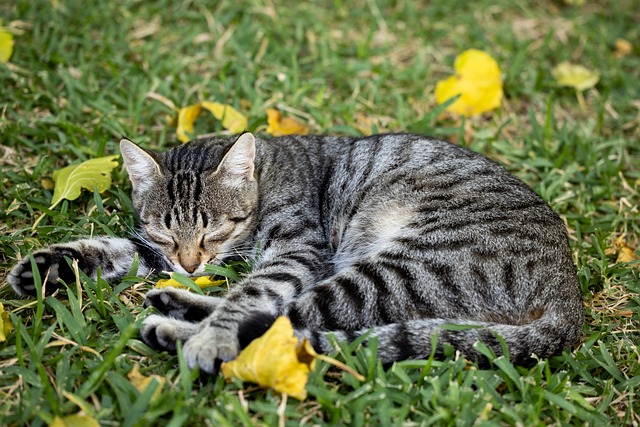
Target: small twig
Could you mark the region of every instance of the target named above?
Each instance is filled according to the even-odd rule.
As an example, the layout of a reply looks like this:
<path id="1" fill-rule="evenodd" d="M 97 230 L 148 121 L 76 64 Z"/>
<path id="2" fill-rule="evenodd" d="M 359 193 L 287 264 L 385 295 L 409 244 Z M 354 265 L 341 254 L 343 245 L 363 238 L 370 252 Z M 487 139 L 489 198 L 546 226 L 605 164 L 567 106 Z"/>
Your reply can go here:
<path id="1" fill-rule="evenodd" d="M 328 363 L 349 373 L 354 376 L 357 380 L 364 382 L 366 378 L 345 364 L 337 360 L 322 354 L 316 354 L 315 357 Z"/>
<path id="2" fill-rule="evenodd" d="M 282 393 L 282 399 L 280 405 L 279 405 L 277 410 L 278 420 L 278 427 L 284 427 L 286 419 L 285 414 L 286 407 L 288 395 L 286 393 Z"/>

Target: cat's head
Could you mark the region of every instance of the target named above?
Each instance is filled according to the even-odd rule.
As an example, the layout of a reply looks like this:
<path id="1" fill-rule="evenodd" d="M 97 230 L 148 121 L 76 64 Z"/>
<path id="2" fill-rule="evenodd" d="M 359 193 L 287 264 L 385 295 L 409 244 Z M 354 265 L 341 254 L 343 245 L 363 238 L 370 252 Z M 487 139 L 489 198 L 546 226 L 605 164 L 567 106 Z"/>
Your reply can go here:
<path id="1" fill-rule="evenodd" d="M 255 149 L 255 137 L 250 133 L 244 133 L 225 152 L 222 146 L 212 146 L 194 143 L 159 154 L 142 149 L 127 139 L 121 139 L 120 146 L 125 165 L 133 186 L 132 200 L 148 240 L 161 251 L 173 265 L 175 271 L 189 275 L 199 275 L 203 273 L 205 263 L 215 264 L 232 255 L 235 247 L 250 235 L 256 220 L 258 199 L 258 187 L 254 169 Z"/>

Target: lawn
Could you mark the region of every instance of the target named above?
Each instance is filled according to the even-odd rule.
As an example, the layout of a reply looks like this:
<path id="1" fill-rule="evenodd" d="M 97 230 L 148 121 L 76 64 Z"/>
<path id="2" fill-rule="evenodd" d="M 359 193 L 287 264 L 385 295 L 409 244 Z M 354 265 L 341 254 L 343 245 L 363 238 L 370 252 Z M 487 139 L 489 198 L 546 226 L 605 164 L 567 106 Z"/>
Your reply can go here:
<path id="1" fill-rule="evenodd" d="M 620 253 L 637 257 L 640 242 L 640 10 L 635 0 L 590 1 L 458 0 L 432 2 L 363 0 L 325 2 L 227 1 L 144 1 L 17 0 L 0 2 L 0 18 L 16 40 L 12 58 L 0 67 L 0 279 L 0 298 L 15 328 L 0 345 L 0 425 L 43 425 L 80 412 L 106 426 L 183 425 L 569 425 L 638 425 L 640 421 L 640 265 L 625 262 Z M 480 369 L 454 352 L 443 360 L 404 361 L 384 370 L 375 358 L 375 348 L 345 349 L 335 356 L 365 376 L 365 382 L 321 362 L 310 377 L 304 402 L 246 384 L 204 377 L 188 370 L 178 357 L 157 353 L 141 342 L 136 331 L 147 312 L 140 305 L 153 280 L 130 277 L 116 284 L 82 277 L 54 299 L 18 300 L 3 280 L 12 264 L 38 247 L 87 235 L 128 235 L 135 226 L 128 179 L 121 165 L 113 172 L 113 186 L 101 194 L 88 191 L 73 201 L 64 201 L 51 209 L 53 171 L 88 159 L 117 153 L 121 134 L 149 148 L 160 149 L 178 144 L 172 104 L 180 108 L 203 100 L 228 103 L 249 118 L 249 129 L 262 134 L 266 129 L 266 110 L 273 107 L 309 126 L 313 133 L 360 135 L 373 132 L 416 131 L 448 139 L 496 159 L 530 185 L 566 220 L 584 299 L 586 318 L 581 345 L 528 368 L 514 366 L 505 358 L 495 359 L 490 369 Z M 467 119 L 436 111 L 435 84 L 452 74 L 455 56 L 470 48 L 482 49 L 498 60 L 504 80 L 505 97 L 499 110 Z M 598 85 L 581 93 L 558 86 L 550 70 L 563 61 L 572 61 L 600 74 Z M 167 380 L 139 392 L 128 377 L 136 364 L 144 376 L 156 375 Z M 196 124 L 196 133 L 226 132 L 216 119 L 203 115 Z M 619 39 L 630 42 L 630 52 Z"/>

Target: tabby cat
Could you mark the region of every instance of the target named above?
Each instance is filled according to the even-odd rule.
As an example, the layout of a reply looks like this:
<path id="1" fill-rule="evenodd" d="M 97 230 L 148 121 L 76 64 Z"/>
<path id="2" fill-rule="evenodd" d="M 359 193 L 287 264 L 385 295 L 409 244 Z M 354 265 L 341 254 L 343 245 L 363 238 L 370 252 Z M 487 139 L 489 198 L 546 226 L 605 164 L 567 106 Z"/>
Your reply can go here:
<path id="1" fill-rule="evenodd" d="M 481 340 L 497 354 L 503 354 L 502 338 L 514 363 L 529 363 L 533 354 L 546 358 L 579 341 L 583 317 L 581 295 L 563 222 L 531 189 L 500 166 L 472 151 L 438 140 L 411 134 L 394 134 L 362 137 L 295 136 L 256 140 L 250 132 L 233 139 L 202 138 L 157 155 L 123 138 L 119 146 L 133 186 L 133 202 L 142 227 L 138 237 L 85 239 L 51 246 L 33 254 L 48 294 L 75 278 L 65 258 L 78 259 L 80 269 L 94 278 L 99 266 L 105 279 L 116 281 L 129 271 L 135 252 L 140 256 L 139 275 L 162 270 L 202 276 L 205 264 L 220 264 L 237 256 L 249 261 L 254 268 L 222 298 L 203 296 L 173 288 L 149 291 L 144 306 L 153 306 L 163 315 L 148 315 L 140 332 L 144 341 L 155 348 L 175 351 L 177 341 L 183 342 L 187 363 L 213 373 L 219 360 L 232 360 L 249 341 L 262 333 L 279 314 L 289 316 L 299 336 L 306 336 L 320 352 L 333 349 L 329 333 L 349 342 L 366 333 L 366 341 L 376 337 L 382 362 L 428 357 L 432 351 L 441 353 L 445 342 L 472 359 L 486 360 L 473 344 Z M 10 273 L 8 281 L 19 295 L 36 294 L 29 258 L 25 257 Z M 437 334 L 439 346 L 432 350 L 432 335 Z"/>

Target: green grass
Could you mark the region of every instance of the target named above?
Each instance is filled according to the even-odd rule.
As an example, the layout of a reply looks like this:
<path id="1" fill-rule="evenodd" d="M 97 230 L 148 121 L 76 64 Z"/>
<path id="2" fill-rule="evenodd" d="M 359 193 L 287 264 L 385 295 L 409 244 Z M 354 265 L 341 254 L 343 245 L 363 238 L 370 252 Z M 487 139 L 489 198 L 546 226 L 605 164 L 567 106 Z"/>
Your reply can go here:
<path id="1" fill-rule="evenodd" d="M 5 285 L 0 296 L 16 328 L 0 346 L 0 425 L 41 425 L 82 410 L 106 425 L 401 425 L 637 425 L 640 421 L 640 297 L 639 267 L 616 262 L 618 237 L 636 248 L 640 237 L 640 79 L 639 12 L 634 0 L 586 1 L 584 6 L 569 6 L 560 1 L 534 2 L 499 0 L 429 2 L 360 0 L 325 2 L 265 2 L 134 1 L 102 2 L 19 0 L 0 3 L 0 18 L 17 35 L 12 62 L 0 66 L 0 229 L 0 278 L 21 257 L 44 245 L 90 235 L 126 235 L 135 222 L 123 169 L 114 172 L 114 187 L 102 194 L 86 194 L 49 210 L 52 191 L 45 186 L 54 169 L 94 157 L 116 153 L 121 134 L 157 150 L 176 144 L 175 131 L 166 118 L 175 112 L 147 94 L 160 94 L 180 107 L 206 99 L 229 103 L 249 117 L 251 131 L 265 131 L 265 110 L 273 106 L 301 119 L 317 133 L 359 134 L 363 131 L 419 131 L 453 140 L 498 160 L 532 186 L 567 220 L 587 315 L 582 345 L 530 368 L 514 367 L 504 357 L 495 360 L 491 369 L 479 369 L 453 353 L 443 360 L 405 361 L 384 371 L 375 358 L 375 348 L 344 350 L 337 356 L 366 376 L 364 383 L 320 363 L 308 383 L 309 398 L 303 403 L 290 398 L 281 413 L 281 396 L 246 385 L 197 376 L 174 357 L 152 351 L 139 340 L 136 330 L 145 314 L 140 305 L 151 282 L 133 277 L 114 284 L 82 278 L 56 299 L 18 300 Z M 433 113 L 435 82 L 451 74 L 454 56 L 471 47 L 487 51 L 499 61 L 506 82 L 504 108 L 492 114 L 463 121 Z M 584 110 L 572 90 L 557 88 L 549 70 L 565 59 L 579 63 L 602 74 L 597 88 L 585 92 Z M 150 389 L 140 395 L 126 377 L 136 363 L 144 374 L 158 374 L 169 380 L 155 400 Z M 618 58 L 613 53 L 617 37 L 634 42 L 632 54 Z M 222 131 L 218 122 L 204 118 L 197 124 L 201 132 Z M 31 226 L 43 212 L 45 216 L 33 231 Z"/>

